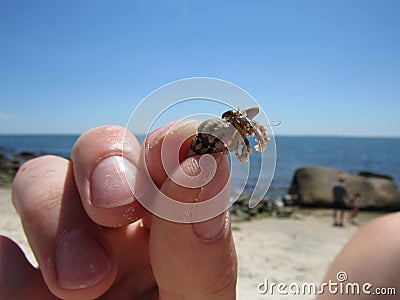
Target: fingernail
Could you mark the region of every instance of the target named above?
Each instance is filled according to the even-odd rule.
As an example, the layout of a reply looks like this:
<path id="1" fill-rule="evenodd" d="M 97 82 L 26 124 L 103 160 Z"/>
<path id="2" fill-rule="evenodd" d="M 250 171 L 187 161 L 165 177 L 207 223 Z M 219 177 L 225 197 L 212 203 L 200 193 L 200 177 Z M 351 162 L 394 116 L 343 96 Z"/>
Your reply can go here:
<path id="1" fill-rule="evenodd" d="M 55 261 L 58 280 L 60 286 L 66 289 L 79 289 L 93 286 L 105 278 L 110 271 L 112 265 L 111 260 L 108 254 L 94 237 L 87 232 L 82 230 L 68 230 L 63 233 L 57 244 Z"/>
<path id="2" fill-rule="evenodd" d="M 206 242 L 211 242 L 217 240 L 222 237 L 229 228 L 230 220 L 228 211 L 221 214 L 209 220 L 193 224 L 192 227 L 195 234 L 202 240 Z"/>
<path id="3" fill-rule="evenodd" d="M 91 199 L 92 205 L 101 208 L 107 208 L 116 207 L 128 204 L 134 201 L 135 199 L 132 189 L 135 185 L 136 176 L 138 172 L 137 167 L 128 160 L 120 156 L 110 156 L 100 161 L 93 171 L 91 181 L 91 189 L 92 195 Z"/>
<path id="4" fill-rule="evenodd" d="M 173 121 L 173 122 L 166 124 L 166 125 L 156 129 L 147 137 L 146 142 L 148 146 L 150 148 L 155 146 L 161 139 L 165 137 L 165 136 L 172 127 L 173 126 L 180 121 Z"/>
<path id="5" fill-rule="evenodd" d="M 174 121 L 164 126 L 159 128 L 154 131 L 147 137 L 146 142 L 146 147 L 152 148 L 153 147 L 159 143 L 166 135 L 171 134 L 176 130 L 182 130 L 183 127 L 188 126 L 193 126 L 193 125 L 198 123 L 198 121 L 190 119 L 180 119 L 182 120 Z"/>

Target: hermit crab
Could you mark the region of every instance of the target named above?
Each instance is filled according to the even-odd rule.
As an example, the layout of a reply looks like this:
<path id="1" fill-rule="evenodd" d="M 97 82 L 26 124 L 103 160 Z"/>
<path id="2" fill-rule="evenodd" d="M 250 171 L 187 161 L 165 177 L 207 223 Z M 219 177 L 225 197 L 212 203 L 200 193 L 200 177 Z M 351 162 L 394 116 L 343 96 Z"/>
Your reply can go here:
<path id="1" fill-rule="evenodd" d="M 221 152 L 226 154 L 229 152 L 235 152 L 238 159 L 242 162 L 248 161 L 249 157 L 252 153 L 252 149 L 247 136 L 254 135 L 257 143 L 254 148 L 256 152 L 263 152 L 266 148 L 269 139 L 267 136 L 265 127 L 253 119 L 259 112 L 259 107 L 255 106 L 244 110 L 236 109 L 238 110 L 229 110 L 223 113 L 221 119 L 217 118 L 209 119 L 203 122 L 198 126 L 196 134 L 192 142 L 188 153 L 188 157 L 200 154 L 213 153 Z"/>

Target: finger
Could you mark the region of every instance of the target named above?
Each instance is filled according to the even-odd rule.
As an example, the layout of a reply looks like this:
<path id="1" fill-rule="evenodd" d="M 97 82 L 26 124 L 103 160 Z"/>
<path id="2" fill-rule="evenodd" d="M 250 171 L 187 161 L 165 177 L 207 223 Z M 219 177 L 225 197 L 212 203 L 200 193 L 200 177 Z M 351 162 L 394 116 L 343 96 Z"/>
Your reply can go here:
<path id="1" fill-rule="evenodd" d="M 357 298 L 358 299 L 398 299 L 398 296 L 390 293 L 400 289 L 400 284 L 398 279 L 400 278 L 400 261 L 398 253 L 400 246 L 400 237 L 398 233 L 398 229 L 400 225 L 400 213 L 392 213 L 376 219 L 363 226 L 348 242 L 335 259 L 329 268 L 322 285 L 321 292 L 317 299 L 321 300 Z M 356 285 L 361 289 L 361 294 L 355 294 L 333 293 L 329 291 L 327 283 L 331 282 L 348 286 L 352 285 L 353 289 Z M 386 297 L 378 293 L 381 291 L 386 291 Z"/>
<path id="2" fill-rule="evenodd" d="M 140 146 L 136 138 L 122 127 L 114 126 L 102 126 L 89 131 L 82 135 L 74 145 L 71 157 L 73 164 L 76 183 L 85 210 L 92 220 L 101 225 L 109 227 L 119 227 L 133 222 L 141 217 L 144 211 L 132 192 L 131 187 L 135 186 L 135 181 L 139 172 L 137 167 L 140 153 Z M 137 192 L 145 193 L 144 187 Z"/>
<path id="3" fill-rule="evenodd" d="M 48 289 L 39 271 L 32 267 L 24 255 L 21 249 L 12 240 L 0 235 L 0 299 L 11 299 L 15 300 L 34 299 L 42 299 L 44 300 L 57 299 Z"/>
<path id="4" fill-rule="evenodd" d="M 142 182 L 150 179 L 156 186 L 156 188 L 160 188 L 162 184 L 168 176 L 164 167 L 163 159 L 161 153 L 165 136 L 168 135 L 171 144 L 178 144 L 183 143 L 178 154 L 178 161 L 181 162 L 187 157 L 187 152 L 191 142 L 188 137 L 193 136 L 200 121 L 192 120 L 181 120 L 177 121 L 174 121 L 157 129 L 147 136 L 142 146 L 142 150 L 139 165 L 141 172 L 140 174 L 149 174 L 144 180 L 141 180 L 141 185 L 151 186 L 152 184 Z M 144 225 L 148 228 L 151 228 L 151 222 L 152 214 L 147 213 L 142 217 Z"/>
<path id="5" fill-rule="evenodd" d="M 181 224 L 165 220 L 158 217 L 153 217 L 150 236 L 150 255 L 152 262 L 154 274 L 159 287 L 160 297 L 164 299 L 176 299 L 180 297 L 194 299 L 233 299 L 235 295 L 237 265 L 234 245 L 231 232 L 229 218 L 226 212 L 210 220 L 194 224 Z M 190 202 L 204 201 L 214 194 L 210 190 L 217 188 L 222 188 L 227 183 L 224 174 L 229 174 L 229 165 L 224 156 L 219 163 L 217 172 L 214 178 L 202 191 L 198 191 L 180 187 L 168 179 L 162 186 L 162 191 L 172 198 Z M 197 158 L 190 158 L 181 165 L 186 172 L 191 172 L 198 164 L 193 162 Z M 229 200 L 225 198 L 220 201 Z"/>
<path id="6" fill-rule="evenodd" d="M 27 162 L 21 167 L 14 180 L 13 189 L 13 198 L 14 204 L 19 214 L 30 244 L 38 262 L 44 279 L 51 292 L 60 298 L 77 299 L 92 299 L 101 295 L 109 288 L 115 279 L 117 266 L 111 250 L 101 233 L 99 226 L 91 221 L 84 212 L 76 187 L 71 165 L 69 161 L 58 157 L 50 156 L 45 156 Z"/>
<path id="7" fill-rule="evenodd" d="M 187 152 L 191 141 L 186 138 L 194 135 L 199 122 L 200 121 L 193 120 L 185 121 L 181 120 L 179 121 L 175 121 L 157 129 L 148 136 L 144 142 L 142 151 L 144 152 L 145 166 L 155 184 L 156 184 L 159 188 L 168 176 L 167 175 L 161 155 L 162 147 L 165 136 L 167 135 L 171 141 L 171 144 L 178 143 L 183 140 L 184 140 L 178 155 L 179 162 L 182 162 L 187 156 Z"/>
<path id="8" fill-rule="evenodd" d="M 235 297 L 237 269 L 237 260 L 230 225 L 228 212 L 224 212 L 209 220 L 193 224 L 185 224 L 169 221 L 162 218 L 153 216 L 150 235 L 150 254 L 154 275 L 158 284 L 161 299 L 231 299 Z M 189 158 L 183 161 L 173 174 L 174 180 L 168 178 L 161 184 L 161 191 L 166 195 L 176 201 L 190 203 L 206 201 L 214 197 L 226 204 L 229 202 L 229 163 L 225 155 L 216 155 L 217 169 L 211 181 L 202 187 L 196 188 L 184 187 L 176 183 L 180 181 L 180 177 L 185 175 L 194 176 L 201 173 L 199 156 Z M 187 135 L 193 134 L 193 127 L 184 127 L 181 132 L 186 131 Z M 150 158 L 153 147 L 146 149 Z M 160 143 L 165 142 L 162 137 Z M 187 148 L 182 150 L 187 153 Z M 155 163 L 151 166 L 160 165 Z"/>

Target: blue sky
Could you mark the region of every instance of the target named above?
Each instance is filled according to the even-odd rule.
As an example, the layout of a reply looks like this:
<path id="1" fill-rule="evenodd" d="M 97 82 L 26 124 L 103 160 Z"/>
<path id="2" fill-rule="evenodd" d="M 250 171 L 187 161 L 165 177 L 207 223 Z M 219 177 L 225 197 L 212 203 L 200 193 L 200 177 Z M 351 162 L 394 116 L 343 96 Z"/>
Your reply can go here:
<path id="1" fill-rule="evenodd" d="M 282 124 L 274 130 L 276 134 L 303 135 L 400 136 L 400 2 L 387 0 L 352 0 L 200 1 L 105 1 L 101 0 L 69 1 L 15 1 L 0 1 L 0 133 L 80 133 L 93 127 L 105 124 L 125 125 L 133 109 L 147 95 L 155 89 L 169 82 L 188 77 L 201 76 L 220 78 L 236 84 L 246 90 L 259 102 L 269 118 L 282 120 Z"/>

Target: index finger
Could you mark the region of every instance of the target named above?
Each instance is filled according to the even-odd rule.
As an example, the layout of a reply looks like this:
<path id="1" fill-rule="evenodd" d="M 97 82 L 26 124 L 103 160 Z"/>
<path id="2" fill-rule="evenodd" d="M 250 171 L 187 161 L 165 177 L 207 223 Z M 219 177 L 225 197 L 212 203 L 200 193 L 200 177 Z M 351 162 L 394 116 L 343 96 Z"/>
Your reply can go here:
<path id="1" fill-rule="evenodd" d="M 178 220 L 166 220 L 162 215 L 153 217 L 151 222 L 150 237 L 150 254 L 154 275 L 158 284 L 160 297 L 164 299 L 191 298 L 195 295 L 200 299 L 233 299 L 235 295 L 237 271 L 237 259 L 230 224 L 229 212 L 225 211 L 212 218 L 191 224 L 182 223 Z M 217 167 L 211 180 L 202 186 L 197 186 L 197 181 L 194 186 L 181 184 L 189 177 L 195 177 L 205 170 L 201 170 L 200 155 L 184 159 L 190 145 L 186 141 L 182 143 L 182 138 L 194 135 L 197 123 L 183 125 L 173 129 L 173 141 L 181 145 L 177 160 L 178 164 L 172 172 L 167 174 L 162 157 L 162 151 L 169 152 L 176 150 L 168 148 L 163 149 L 165 141 L 170 137 L 167 129 L 163 134 L 156 133 L 156 143 L 148 142 L 149 146 L 144 149 L 149 174 L 154 174 L 153 180 L 161 187 L 159 193 L 166 196 L 155 197 L 154 206 L 162 205 L 159 201 L 170 201 L 165 197 L 169 197 L 174 201 L 190 205 L 198 203 L 204 203 L 213 198 L 228 207 L 230 195 L 230 167 L 227 157 L 222 154 L 213 154 Z M 210 211 L 210 216 L 215 216 L 214 212 Z M 209 210 L 214 210 L 211 205 Z"/>

